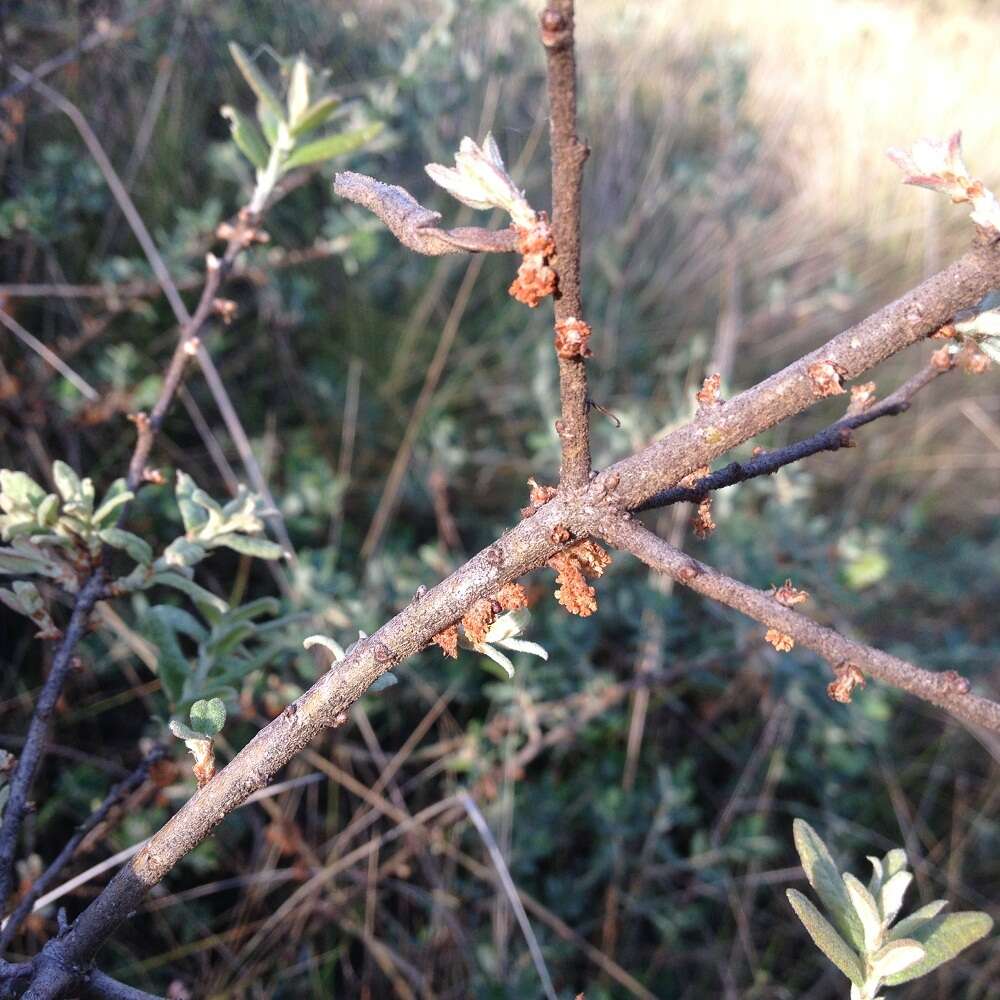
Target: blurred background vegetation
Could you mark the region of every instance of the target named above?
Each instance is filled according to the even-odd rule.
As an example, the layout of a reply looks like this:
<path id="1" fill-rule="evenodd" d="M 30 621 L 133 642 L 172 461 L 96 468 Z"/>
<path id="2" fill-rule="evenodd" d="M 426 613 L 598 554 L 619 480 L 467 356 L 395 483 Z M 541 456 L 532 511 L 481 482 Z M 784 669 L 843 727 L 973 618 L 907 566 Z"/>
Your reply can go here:
<path id="1" fill-rule="evenodd" d="M 331 733 L 287 769 L 283 791 L 237 813 L 179 866 L 105 952 L 104 969 L 143 988 L 180 996 L 539 997 L 543 991 L 481 838 L 454 794 L 471 789 L 504 854 L 560 997 L 844 998 L 846 981 L 811 948 L 783 898 L 785 886 L 804 883 L 791 842 L 791 817 L 805 816 L 859 875 L 863 856 L 904 845 L 917 876 L 910 904 L 946 895 L 955 908 L 999 912 L 998 750 L 917 702 L 871 686 L 846 707 L 826 699 L 827 668 L 806 651 L 776 654 L 755 624 L 669 588 L 623 556 L 600 584 L 597 616 L 572 620 L 551 600 L 552 574 L 536 574 L 530 637 L 549 649 L 549 663 L 521 658 L 512 683 L 471 652 L 452 663 L 431 650 L 401 667 L 399 684 L 362 702 L 347 729 Z M 965 126 L 966 161 L 989 183 L 1000 183 L 998 12 L 983 0 L 707 0 L 702 4 L 581 0 L 582 131 L 592 146 L 584 190 L 585 302 L 594 333 L 593 394 L 621 423 L 594 414 L 595 464 L 605 465 L 691 415 L 694 389 L 715 369 L 734 392 L 815 346 L 949 261 L 968 241 L 968 220 L 928 192 L 904 188 L 884 149 Z M 277 571 L 232 553 L 199 570 L 199 582 L 236 603 L 273 594 L 289 620 L 254 640 L 264 668 L 246 677 L 219 755 L 224 759 L 319 674 L 300 637 L 322 630 L 348 644 L 456 566 L 516 519 L 529 475 L 550 483 L 557 472 L 557 382 L 546 306 L 531 314 L 506 296 L 510 259 L 423 259 L 406 252 L 367 214 L 332 198 L 329 165 L 292 189 L 267 218 L 271 244 L 254 249 L 229 287 L 240 316 L 206 338 L 273 493 L 297 555 Z M 102 24 L 140 13 L 123 39 L 94 47 L 46 79 L 82 110 L 124 180 L 185 295 L 194 296 L 216 225 L 242 205 L 250 184 L 218 106 L 252 107 L 225 45 L 235 39 L 275 72 L 266 52 L 307 55 L 344 98 L 387 127 L 349 166 L 404 186 L 460 224 L 472 217 L 431 186 L 422 164 L 449 161 L 462 136 L 492 132 L 534 205 L 548 200 L 546 104 L 535 4 L 504 0 L 344 0 L 173 2 L 0 2 L 2 58 L 30 68 L 72 48 Z M 859 433 L 857 449 L 821 457 L 717 497 L 715 535 L 698 543 L 680 507 L 651 518 L 658 530 L 756 587 L 792 580 L 812 593 L 816 618 L 933 668 L 954 668 L 996 693 L 1000 639 L 1000 406 L 994 377 L 955 374 L 930 386 L 910 413 Z M 176 336 L 168 308 L 122 215 L 69 120 L 30 89 L 3 98 L 0 304 L 102 393 L 93 405 L 5 331 L 0 339 L 0 464 L 46 480 L 59 457 L 103 487 L 122 473 L 134 440 L 125 414 L 149 404 Z M 164 739 L 167 714 L 139 599 L 117 603 L 88 642 L 59 712 L 28 841 L 47 860 L 150 739 Z M 15 752 L 46 663 L 30 626 L 0 608 L 0 744 Z M 91 844 L 80 871 L 147 836 L 192 792 L 191 774 L 175 741 L 176 765 Z M 1000 945 L 987 941 L 899 996 L 1000 998 Z M 157 446 L 163 470 L 183 469 L 217 497 L 231 484 L 180 406 Z M 178 532 L 170 489 L 146 489 L 129 528 L 163 542 Z M 236 478 L 248 477 L 199 374 L 187 382 Z M 785 443 L 841 415 L 835 399 L 756 442 Z M 873 374 L 887 393 L 930 353 L 917 347 Z M 51 906 L 17 943 L 29 955 L 56 927 Z M 62 900 L 73 914 L 104 882 L 100 874 Z"/>

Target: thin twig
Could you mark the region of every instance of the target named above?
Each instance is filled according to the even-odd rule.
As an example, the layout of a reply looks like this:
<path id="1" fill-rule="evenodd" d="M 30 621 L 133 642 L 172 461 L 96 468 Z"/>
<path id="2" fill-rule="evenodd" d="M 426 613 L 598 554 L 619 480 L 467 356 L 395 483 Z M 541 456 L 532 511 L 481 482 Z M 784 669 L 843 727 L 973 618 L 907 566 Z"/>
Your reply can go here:
<path id="1" fill-rule="evenodd" d="M 99 567 L 90 576 L 77 594 L 70 619 L 54 655 L 51 668 L 35 706 L 25 741 L 9 783 L 9 797 L 6 803 L 0 828 L 0 914 L 4 910 L 13 885 L 14 861 L 20 832 L 26 812 L 30 788 L 43 754 L 50 721 L 73 663 L 75 647 L 87 631 L 91 612 L 104 593 L 106 578 L 104 570 Z"/>
<path id="2" fill-rule="evenodd" d="M 738 611 L 791 638 L 797 643 L 818 653 L 834 667 L 851 664 L 864 673 L 940 707 L 962 721 L 1000 734 L 1000 704 L 970 693 L 968 681 L 952 671 L 932 672 L 874 648 L 849 639 L 778 602 L 773 595 L 746 585 L 692 558 L 655 535 L 634 519 L 618 519 L 603 529 L 600 536 L 616 547 L 631 553 L 651 567 L 701 594 Z"/>
<path id="3" fill-rule="evenodd" d="M 98 392 L 67 364 L 54 352 L 27 330 L 4 310 L 0 308 L 0 322 L 28 347 L 35 352 L 48 364 L 62 375 L 86 398 L 91 401 L 96 401 L 99 397 Z"/>
<path id="4" fill-rule="evenodd" d="M 484 843 L 501 884 L 518 921 L 546 996 L 550 1000 L 558 1000 L 537 940 L 503 856 L 481 812 L 466 791 L 461 791 L 458 797 Z"/>
<path id="5" fill-rule="evenodd" d="M 712 492 L 758 477 L 775 473 L 779 469 L 809 456 L 825 451 L 835 451 L 845 447 L 853 447 L 852 431 L 882 417 L 902 414 L 909 409 L 913 396 L 936 378 L 950 369 L 937 367 L 932 362 L 888 397 L 859 413 L 844 417 L 808 438 L 785 447 L 764 453 L 746 462 L 734 462 L 698 480 L 690 487 L 677 486 L 654 495 L 633 509 L 639 511 L 660 508 L 680 502 L 699 502 Z"/>
<path id="6" fill-rule="evenodd" d="M 145 781 L 153 764 L 165 755 L 163 747 L 157 747 L 123 780 L 113 786 L 97 809 L 81 824 L 56 857 L 23 895 L 13 913 L 3 922 L 0 934 L 0 955 L 5 952 L 23 922 L 32 911 L 37 899 L 45 893 L 65 866 L 73 857 L 85 837 L 104 820 L 116 805 Z"/>
<path id="7" fill-rule="evenodd" d="M 556 323 L 583 319 L 580 274 L 580 244 L 582 170 L 589 151 L 577 136 L 576 64 L 574 46 L 574 0 L 551 0 L 541 16 L 541 38 L 546 51 L 551 141 L 553 230 L 557 251 L 556 269 L 558 285 L 555 301 Z M 561 446 L 560 484 L 572 488 L 583 486 L 588 481 L 591 470 L 588 411 L 588 392 L 585 362 L 583 356 L 563 357 L 558 356 L 561 414 L 557 427 Z"/>

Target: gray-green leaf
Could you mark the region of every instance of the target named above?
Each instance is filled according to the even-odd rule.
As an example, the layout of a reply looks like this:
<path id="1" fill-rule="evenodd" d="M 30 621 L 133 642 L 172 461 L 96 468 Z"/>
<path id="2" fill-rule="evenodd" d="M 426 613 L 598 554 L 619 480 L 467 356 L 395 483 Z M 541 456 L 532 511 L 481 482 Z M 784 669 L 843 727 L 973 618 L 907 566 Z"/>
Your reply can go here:
<path id="1" fill-rule="evenodd" d="M 243 48 L 235 42 L 230 42 L 229 49 L 231 56 L 247 82 L 259 99 L 265 105 L 280 119 L 284 117 L 284 109 L 277 95 L 260 72 Z"/>
<path id="2" fill-rule="evenodd" d="M 282 557 L 284 553 L 280 545 L 267 539 L 232 533 L 226 533 L 216 536 L 212 541 L 212 547 L 226 547 L 241 554 L 257 558 L 268 559 L 276 559 Z"/>
<path id="3" fill-rule="evenodd" d="M 153 554 L 150 545 L 142 538 L 130 532 L 117 528 L 104 528 L 99 533 L 99 538 L 108 545 L 114 548 L 123 550 L 134 560 L 145 567 L 153 562 Z"/>
<path id="4" fill-rule="evenodd" d="M 969 911 L 952 914 L 942 918 L 935 918 L 922 928 L 918 928 L 911 936 L 923 946 L 926 954 L 920 962 L 885 980 L 886 985 L 899 985 L 924 975 L 958 955 L 963 950 L 990 933 L 993 925 L 992 918 L 986 913 Z"/>
<path id="5" fill-rule="evenodd" d="M 314 130 L 326 122 L 341 103 L 339 98 L 333 95 L 326 95 L 314 103 L 292 122 L 291 133 L 293 137 L 302 136 Z"/>
<path id="6" fill-rule="evenodd" d="M 787 889 L 786 895 L 793 908 L 814 942 L 833 964 L 844 973 L 854 985 L 861 987 L 865 981 L 864 969 L 858 956 L 810 901 L 803 894 L 793 889 Z"/>
<path id="7" fill-rule="evenodd" d="M 833 920 L 834 924 L 850 945 L 859 953 L 864 947 L 864 931 L 836 865 L 824 842 L 810 825 L 802 819 L 796 819 L 793 824 L 794 842 L 808 880 Z"/>
<path id="8" fill-rule="evenodd" d="M 296 147 L 283 165 L 286 170 L 321 162 L 352 152 L 369 142 L 381 132 L 384 126 L 382 122 L 375 122 L 356 130 L 336 134 Z"/>
<path id="9" fill-rule="evenodd" d="M 261 171 L 266 169 L 270 153 L 267 145 L 257 128 L 251 120 L 233 107 L 228 105 L 221 108 L 220 112 L 229 122 L 232 137 L 237 146 L 254 166 Z"/>
<path id="10" fill-rule="evenodd" d="M 193 729 L 210 737 L 215 735 L 221 731 L 226 721 L 226 710 L 224 702 L 217 697 L 206 700 L 195 701 L 190 710 L 190 720 Z"/>

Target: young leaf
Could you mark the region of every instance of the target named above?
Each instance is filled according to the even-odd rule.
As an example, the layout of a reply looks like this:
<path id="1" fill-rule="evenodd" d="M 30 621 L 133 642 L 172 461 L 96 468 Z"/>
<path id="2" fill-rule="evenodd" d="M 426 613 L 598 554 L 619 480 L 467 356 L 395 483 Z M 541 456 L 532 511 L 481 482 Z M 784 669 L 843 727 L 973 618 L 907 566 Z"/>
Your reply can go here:
<path id="1" fill-rule="evenodd" d="M 884 981 L 890 976 L 901 973 L 914 966 L 925 957 L 925 950 L 917 941 L 909 939 L 900 939 L 889 943 L 879 950 L 871 959 L 871 971 L 873 975 Z"/>
<path id="2" fill-rule="evenodd" d="M 196 642 L 204 641 L 208 636 L 208 632 L 196 618 L 186 610 L 170 605 L 158 605 L 149 609 L 147 613 L 160 619 L 164 624 L 175 632 L 185 635 Z"/>
<path id="3" fill-rule="evenodd" d="M 232 137 L 237 146 L 254 166 L 261 171 L 266 169 L 270 153 L 268 147 L 260 133 L 251 120 L 233 107 L 226 105 L 221 108 L 220 112 L 229 122 Z"/>
<path id="4" fill-rule="evenodd" d="M 262 559 L 275 559 L 283 557 L 284 552 L 280 545 L 264 538 L 232 533 L 223 533 L 212 539 L 212 547 L 226 547 L 241 554 Z"/>
<path id="5" fill-rule="evenodd" d="M 221 612 L 228 610 L 228 603 L 187 578 L 175 572 L 160 571 L 154 574 L 146 584 L 146 588 L 158 584 L 171 587 L 184 593 L 197 603 L 204 603 Z"/>
<path id="6" fill-rule="evenodd" d="M 71 501 L 79 498 L 82 492 L 82 484 L 80 479 L 72 468 L 60 459 L 53 463 L 52 473 L 57 489 L 65 501 Z"/>
<path id="7" fill-rule="evenodd" d="M 794 842 L 808 880 L 831 916 L 834 924 L 850 945 L 858 951 L 864 949 L 864 932 L 838 870 L 825 844 L 813 828 L 804 820 L 796 819 L 793 824 Z"/>
<path id="8" fill-rule="evenodd" d="M 854 876 L 850 873 L 845 872 L 842 878 L 855 911 L 859 918 L 863 928 L 865 953 L 870 953 L 879 947 L 881 942 L 882 930 L 881 916 L 876 902 L 865 886 Z"/>
<path id="9" fill-rule="evenodd" d="M 308 65 L 304 59 L 300 57 L 293 63 L 288 93 L 288 120 L 293 125 L 309 106 L 309 86 L 311 73 Z"/>
<path id="10" fill-rule="evenodd" d="M 340 133 L 322 138 L 295 148 L 284 164 L 285 171 L 299 167 L 328 160 L 354 151 L 367 143 L 381 132 L 384 126 L 382 122 L 375 122 L 356 130 Z"/>
<path id="11" fill-rule="evenodd" d="M 245 51 L 236 42 L 230 42 L 229 49 L 231 56 L 247 82 L 262 103 L 267 106 L 278 119 L 283 118 L 284 109 L 277 95 Z"/>
<path id="12" fill-rule="evenodd" d="M 993 924 L 992 918 L 984 912 L 960 912 L 945 917 L 926 938 L 918 931 L 913 935 L 926 951 L 923 959 L 905 970 L 886 978 L 886 985 L 899 985 L 924 975 L 953 958 L 966 948 L 987 935 L 991 931 Z"/>
<path id="13" fill-rule="evenodd" d="M 97 535 L 101 540 L 111 547 L 123 550 L 136 562 L 147 567 L 153 560 L 152 549 L 144 539 L 130 532 L 114 527 L 101 530 Z"/>
<path id="14" fill-rule="evenodd" d="M 60 502 L 58 497 L 54 494 L 47 494 L 39 505 L 36 512 L 36 520 L 38 525 L 42 528 L 50 528 L 54 526 L 58 519 L 60 511 Z"/>
<path id="15" fill-rule="evenodd" d="M 844 973 L 855 986 L 861 987 L 865 980 L 865 973 L 860 959 L 833 927 L 803 894 L 793 889 L 788 889 L 785 894 L 793 908 L 814 942 L 833 964 Z"/>
<path id="16" fill-rule="evenodd" d="M 5 501 L 10 501 L 10 506 L 5 502 L 3 506 L 4 510 L 9 512 L 13 508 L 13 504 L 34 508 L 46 497 L 46 491 L 27 474 L 19 471 L 3 469 L 0 472 L 0 493 Z"/>
<path id="17" fill-rule="evenodd" d="M 135 494 L 126 489 L 125 479 L 117 479 L 109 488 L 93 516 L 93 521 L 97 527 L 104 527 L 108 524 L 119 507 L 133 499 Z"/>
<path id="18" fill-rule="evenodd" d="M 197 533 L 207 520 L 207 514 L 201 506 L 195 503 L 193 497 L 197 487 L 192 478 L 179 470 L 176 474 L 175 497 L 181 516 L 185 531 L 189 535 Z"/>
<path id="19" fill-rule="evenodd" d="M 226 721 L 226 710 L 224 702 L 218 698 L 195 701 L 190 710 L 190 719 L 192 727 L 198 732 L 210 737 L 215 735 L 221 731 Z"/>
<path id="20" fill-rule="evenodd" d="M 884 922 L 889 925 L 896 917 L 901 909 L 904 895 L 913 878 L 912 872 L 900 870 L 890 877 L 883 885 L 878 895 L 878 905 Z"/>
<path id="21" fill-rule="evenodd" d="M 920 908 L 912 914 L 900 921 L 892 928 L 888 939 L 893 940 L 915 936 L 920 929 L 939 914 L 949 903 L 945 900 L 936 900 Z"/>
<path id="22" fill-rule="evenodd" d="M 340 104 L 340 98 L 333 95 L 326 95 L 304 110 L 303 114 L 291 122 L 291 133 L 293 137 L 298 137 L 309 133 L 325 123 Z"/>

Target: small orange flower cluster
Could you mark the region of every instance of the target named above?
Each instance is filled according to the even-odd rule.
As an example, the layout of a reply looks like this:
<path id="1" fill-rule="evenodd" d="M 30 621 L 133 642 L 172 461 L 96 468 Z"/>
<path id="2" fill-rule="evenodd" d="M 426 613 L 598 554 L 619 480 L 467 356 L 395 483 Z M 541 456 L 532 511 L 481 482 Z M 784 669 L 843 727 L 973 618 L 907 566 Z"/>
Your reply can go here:
<path id="1" fill-rule="evenodd" d="M 786 607 L 791 608 L 804 602 L 809 599 L 809 594 L 807 591 L 795 588 L 790 579 L 786 579 L 785 583 L 780 588 L 772 588 L 773 592 L 772 595 L 776 601 Z"/>
<path id="2" fill-rule="evenodd" d="M 720 393 L 721 383 L 721 376 L 718 372 L 705 377 L 702 387 L 696 394 L 696 398 L 700 407 L 706 407 L 721 403 Z"/>
<path id="3" fill-rule="evenodd" d="M 483 642 L 495 621 L 503 612 L 518 610 L 528 606 L 527 594 L 523 586 L 517 583 L 508 583 L 501 587 L 493 596 L 477 600 L 469 609 L 461 620 L 461 624 L 469 641 L 474 644 Z M 458 624 L 453 624 L 433 637 L 432 642 L 441 648 L 445 656 L 455 659 L 458 655 Z"/>
<path id="4" fill-rule="evenodd" d="M 596 591 L 587 583 L 587 579 L 600 578 L 612 559 L 601 546 L 591 540 L 586 539 L 551 557 L 547 564 L 557 572 L 555 596 L 557 601 L 571 613 L 583 617 L 593 614 L 597 609 Z"/>
<path id="5" fill-rule="evenodd" d="M 830 360 L 822 360 L 813 363 L 808 367 L 807 374 L 812 384 L 814 394 L 819 397 L 826 397 L 844 393 L 846 391 L 841 383 L 846 374 L 845 370 L 838 364 Z"/>
<path id="6" fill-rule="evenodd" d="M 765 640 L 773 646 L 778 652 L 790 652 L 794 647 L 794 639 L 790 636 L 779 631 L 773 628 L 769 628 L 765 635 Z"/>
<path id="7" fill-rule="evenodd" d="M 712 501 L 710 497 L 704 497 L 699 503 L 692 521 L 692 526 L 696 536 L 700 539 L 705 539 L 714 531 L 717 526 L 712 516 Z"/>
<path id="8" fill-rule="evenodd" d="M 557 321 L 555 325 L 555 349 L 558 357 L 566 360 L 589 357 L 593 354 L 589 347 L 589 339 L 591 335 L 591 329 L 586 322 L 575 317 L 570 317 L 564 320 Z"/>
<path id="9" fill-rule="evenodd" d="M 833 700 L 843 704 L 851 703 L 853 691 L 858 687 L 864 688 L 866 683 L 863 673 L 854 663 L 845 662 L 837 665 L 834 669 L 836 679 L 827 686 L 827 694 Z"/>
<path id="10" fill-rule="evenodd" d="M 851 387 L 851 400 L 848 407 L 847 415 L 852 416 L 860 414 L 871 408 L 876 399 L 876 382 L 868 382 Z"/>
<path id="11" fill-rule="evenodd" d="M 532 308 L 536 307 L 542 299 L 555 292 L 557 284 L 556 271 L 549 265 L 556 252 L 554 239 L 545 212 L 538 212 L 535 225 L 529 228 L 516 226 L 518 236 L 516 248 L 523 258 L 518 270 L 517 277 L 508 290 L 509 294 L 518 301 Z"/>

